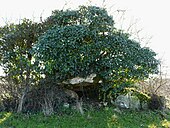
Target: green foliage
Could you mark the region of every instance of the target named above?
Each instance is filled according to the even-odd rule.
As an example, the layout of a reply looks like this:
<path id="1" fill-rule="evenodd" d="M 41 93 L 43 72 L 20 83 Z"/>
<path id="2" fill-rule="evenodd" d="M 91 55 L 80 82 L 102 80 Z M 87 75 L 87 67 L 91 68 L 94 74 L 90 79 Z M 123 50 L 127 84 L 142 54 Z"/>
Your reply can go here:
<path id="1" fill-rule="evenodd" d="M 102 81 L 101 86 L 101 90 L 110 94 L 121 91 L 132 83 L 139 80 L 147 78 L 151 74 L 157 73 L 158 60 L 155 59 L 156 54 L 150 49 L 145 47 L 141 47 L 139 42 L 131 39 L 129 33 L 124 33 L 114 27 L 114 21 L 112 17 L 108 15 L 107 11 L 105 9 L 93 6 L 82 6 L 77 10 L 63 10 L 59 11 L 59 10 L 54 11 L 52 15 L 48 18 L 45 23 L 49 25 L 49 29 L 43 35 L 39 37 L 37 43 L 34 47 L 33 52 L 37 61 L 39 61 L 41 65 L 40 73 L 52 76 L 57 80 L 61 82 L 64 80 L 72 78 L 77 76 L 81 77 L 85 77 L 90 74 L 95 73 L 98 79 Z"/>
<path id="2" fill-rule="evenodd" d="M 41 32 L 41 24 L 35 23 L 29 20 L 25 19 L 23 19 L 20 24 L 8 24 L 1 28 L 0 36 L 1 40 L 0 41 L 1 47 L 0 51 L 1 55 L 1 64 L 7 76 L 8 75 L 9 76 L 17 82 L 21 83 L 21 81 L 25 78 L 23 78 L 28 72 L 28 71 L 32 69 L 32 56 L 30 52 L 31 48 L 32 50 L 32 45 L 36 42 L 37 38 Z"/>

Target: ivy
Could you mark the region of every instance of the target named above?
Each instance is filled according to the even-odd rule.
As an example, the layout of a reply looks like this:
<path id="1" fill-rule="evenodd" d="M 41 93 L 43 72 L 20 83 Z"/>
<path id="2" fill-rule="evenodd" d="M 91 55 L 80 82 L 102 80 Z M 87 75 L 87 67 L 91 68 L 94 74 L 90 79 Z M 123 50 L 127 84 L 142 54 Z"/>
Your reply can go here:
<path id="1" fill-rule="evenodd" d="M 130 39 L 130 34 L 122 32 L 114 27 L 114 21 L 112 17 L 108 15 L 107 11 L 103 8 L 101 8 L 94 6 L 81 6 L 76 10 L 57 10 L 53 12 L 51 16 L 47 18 L 46 23 L 50 23 L 50 28 L 43 35 L 39 37 L 36 45 L 34 45 L 34 52 L 36 60 L 42 62 L 45 68 L 40 72 L 53 76 L 57 76 L 56 78 L 61 81 L 75 77 L 85 77 L 90 74 L 95 73 L 99 79 L 103 81 L 102 84 L 102 89 L 106 91 L 115 89 L 115 84 L 119 89 L 123 88 L 133 82 L 136 81 L 147 78 L 151 74 L 157 73 L 158 60 L 155 59 L 156 53 L 149 48 L 141 47 L 140 42 Z"/>

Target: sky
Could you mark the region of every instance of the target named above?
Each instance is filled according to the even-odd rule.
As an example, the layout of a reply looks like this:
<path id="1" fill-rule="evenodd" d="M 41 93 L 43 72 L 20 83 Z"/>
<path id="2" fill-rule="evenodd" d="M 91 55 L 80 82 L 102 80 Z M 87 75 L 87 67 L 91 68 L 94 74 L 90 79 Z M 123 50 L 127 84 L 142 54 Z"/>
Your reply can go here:
<path id="1" fill-rule="evenodd" d="M 17 23 L 20 19 L 27 18 L 37 21 L 39 21 L 41 15 L 44 19 L 49 16 L 50 16 L 52 11 L 57 9 L 76 8 L 80 5 L 90 5 L 88 4 L 105 7 L 108 9 L 110 15 L 112 15 L 116 22 L 117 27 L 127 30 L 130 26 L 129 32 L 135 35 L 136 39 L 138 39 L 143 44 L 141 45 L 149 47 L 157 53 L 157 58 L 163 60 L 162 65 L 165 67 L 163 68 L 165 73 L 167 72 L 168 76 L 170 76 L 170 57 L 167 55 L 170 55 L 170 49 L 169 45 L 170 37 L 169 33 L 170 27 L 170 17 L 169 13 L 170 11 L 169 4 L 169 0 L 0 0 L 0 26 L 4 25 L 4 23 L 9 22 L 15 22 Z M 2 74 L 2 70 L 0 68 L 0 74 Z"/>

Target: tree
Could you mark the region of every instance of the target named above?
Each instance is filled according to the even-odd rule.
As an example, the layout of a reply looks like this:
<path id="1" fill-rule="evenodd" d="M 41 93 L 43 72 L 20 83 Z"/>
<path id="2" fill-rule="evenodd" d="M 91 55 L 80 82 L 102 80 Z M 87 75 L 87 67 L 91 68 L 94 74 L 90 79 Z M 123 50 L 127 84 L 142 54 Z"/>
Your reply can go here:
<path id="1" fill-rule="evenodd" d="M 37 39 L 42 32 L 42 24 L 38 23 L 35 23 L 27 19 L 23 19 L 19 24 L 8 24 L 3 27 L 0 28 L 0 49 L 1 65 L 3 68 L 5 72 L 7 77 L 11 79 L 15 84 L 16 85 L 21 88 L 21 91 L 19 101 L 18 110 L 16 111 L 21 112 L 22 110 L 22 106 L 24 102 L 25 97 L 31 86 L 33 78 L 34 78 L 38 75 L 35 71 L 33 67 L 33 63 L 32 62 L 33 60 L 31 52 L 32 47 L 37 40 Z"/>
<path id="2" fill-rule="evenodd" d="M 102 81 L 101 85 L 101 89 L 108 94 L 112 94 L 116 91 L 120 91 L 134 82 L 140 80 L 147 78 L 149 74 L 153 74 L 158 72 L 158 67 L 159 61 L 155 59 L 156 53 L 150 49 L 145 47 L 141 47 L 140 42 L 131 39 L 131 35 L 120 30 L 114 27 L 114 21 L 112 17 L 108 15 L 107 11 L 103 8 L 101 8 L 94 6 L 81 6 L 76 10 L 60 10 L 62 11 L 57 10 L 53 12 L 51 16 L 46 19 L 46 23 L 50 26 L 50 29 L 46 31 L 43 35 L 39 37 L 37 42 L 34 46 L 33 52 L 36 61 L 38 61 L 41 69 L 40 73 L 49 76 L 53 76 L 59 82 L 79 76 L 80 77 L 85 77 L 90 74 L 95 73 L 97 79 Z"/>

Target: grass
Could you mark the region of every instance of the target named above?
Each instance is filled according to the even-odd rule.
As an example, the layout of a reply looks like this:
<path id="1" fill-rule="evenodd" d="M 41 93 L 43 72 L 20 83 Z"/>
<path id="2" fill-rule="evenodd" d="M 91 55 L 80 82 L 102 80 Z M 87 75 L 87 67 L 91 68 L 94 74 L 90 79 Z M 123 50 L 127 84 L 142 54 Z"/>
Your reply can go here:
<path id="1" fill-rule="evenodd" d="M 72 112 L 68 114 L 60 115 L 60 116 L 56 114 L 51 116 L 47 117 L 40 113 L 38 114 L 19 114 L 7 112 L 1 112 L 0 115 L 0 128 L 170 128 L 170 116 L 169 114 L 167 118 L 162 118 L 162 117 L 158 112 L 146 111 L 141 111 L 137 112 L 131 111 L 124 111 L 120 113 L 113 110 L 113 108 L 106 108 L 108 109 L 96 110 L 91 110 L 87 112 L 83 116 L 78 113 L 74 112 Z"/>

